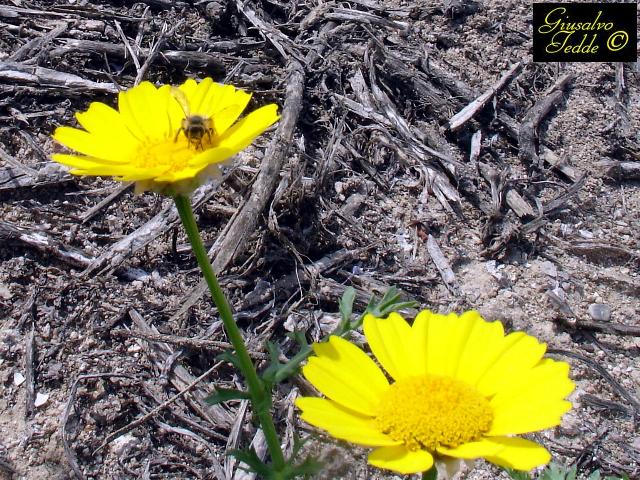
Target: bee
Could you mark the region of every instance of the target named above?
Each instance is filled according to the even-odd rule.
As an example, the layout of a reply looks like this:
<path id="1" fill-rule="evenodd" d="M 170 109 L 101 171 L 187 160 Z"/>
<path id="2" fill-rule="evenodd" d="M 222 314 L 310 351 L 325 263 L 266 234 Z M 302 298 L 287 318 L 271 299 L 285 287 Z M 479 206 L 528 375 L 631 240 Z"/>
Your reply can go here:
<path id="1" fill-rule="evenodd" d="M 212 118 L 207 116 L 195 114 L 191 115 L 188 101 L 185 94 L 181 90 L 176 87 L 172 87 L 171 94 L 179 104 L 185 116 L 181 122 L 181 126 L 176 133 L 173 141 L 176 142 L 181 132 L 183 132 L 189 143 L 193 145 L 198 149 L 203 150 L 203 138 L 206 136 L 210 144 L 211 138 L 214 133 L 214 123 Z"/>

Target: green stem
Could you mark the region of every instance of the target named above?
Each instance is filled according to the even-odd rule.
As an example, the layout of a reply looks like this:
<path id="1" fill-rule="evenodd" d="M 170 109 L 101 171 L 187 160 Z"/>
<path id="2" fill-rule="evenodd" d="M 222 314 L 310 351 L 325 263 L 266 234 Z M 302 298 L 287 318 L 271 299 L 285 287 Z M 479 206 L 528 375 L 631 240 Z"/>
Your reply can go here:
<path id="1" fill-rule="evenodd" d="M 280 443 L 270 411 L 271 403 L 271 392 L 266 390 L 263 383 L 258 376 L 255 368 L 250 358 L 240 331 L 235 321 L 229 304 L 218 282 L 201 239 L 191 206 L 189 198 L 183 195 L 174 196 L 175 203 L 198 263 L 210 290 L 213 299 L 217 307 L 229 340 L 234 348 L 239 367 L 246 381 L 253 405 L 254 411 L 261 425 L 271 457 L 275 471 L 279 472 L 286 466 Z"/>

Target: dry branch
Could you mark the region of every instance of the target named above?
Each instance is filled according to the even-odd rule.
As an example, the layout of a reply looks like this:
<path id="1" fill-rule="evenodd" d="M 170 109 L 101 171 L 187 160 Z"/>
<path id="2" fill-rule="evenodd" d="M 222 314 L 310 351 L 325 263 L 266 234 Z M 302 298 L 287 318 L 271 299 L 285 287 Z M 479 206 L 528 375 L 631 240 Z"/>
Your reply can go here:
<path id="1" fill-rule="evenodd" d="M 574 78 L 574 74 L 564 74 L 547 93 L 544 97 L 537 101 L 528 111 L 520 125 L 518 135 L 519 157 L 522 162 L 534 168 L 542 168 L 543 161 L 536 152 L 536 130 L 542 120 L 550 111 L 555 106 L 559 103 L 563 96 L 563 89 Z"/>
<path id="2" fill-rule="evenodd" d="M 304 60 L 297 52 L 297 46 L 285 35 L 272 25 L 269 24 L 260 18 L 256 12 L 256 8 L 252 8 L 249 1 L 236 0 L 236 6 L 254 26 L 258 28 L 261 33 L 269 42 L 273 44 L 283 58 L 288 61 L 292 55 L 298 62 L 304 62 Z M 301 65 L 299 70 L 303 72 Z"/>
<path id="3" fill-rule="evenodd" d="M 158 53 L 164 60 L 171 64 L 178 66 L 188 66 L 205 68 L 214 73 L 223 73 L 226 69 L 224 64 L 220 59 L 220 55 L 212 53 L 195 51 L 169 50 L 163 50 L 159 49 Z M 51 56 L 60 56 L 74 52 L 90 52 L 111 55 L 120 58 L 125 58 L 127 55 L 127 49 L 125 45 L 91 40 L 81 40 L 69 38 L 57 39 L 63 44 L 51 50 Z M 150 49 L 138 49 L 136 53 L 139 60 L 144 62 L 148 58 L 155 53 Z"/>
<path id="4" fill-rule="evenodd" d="M 41 51 L 45 45 L 63 33 L 69 28 L 68 23 L 64 22 L 42 36 L 36 37 L 27 42 L 19 48 L 6 59 L 13 62 L 18 62 L 31 57 Z"/>
<path id="5" fill-rule="evenodd" d="M 27 417 L 31 416 L 34 410 L 35 392 L 35 345 L 35 324 L 32 324 L 31 328 L 26 337 L 25 358 L 25 382 L 26 386 L 25 403 L 25 413 Z"/>
<path id="6" fill-rule="evenodd" d="M 398 30 L 402 32 L 408 32 L 409 28 L 409 24 L 405 22 L 401 22 L 383 18 L 369 12 L 343 8 L 335 8 L 330 12 L 325 14 L 323 18 L 340 22 L 350 21 L 359 23 L 363 23 L 372 26 L 378 26 Z"/>
<path id="7" fill-rule="evenodd" d="M 517 62 L 492 86 L 451 118 L 448 123 L 448 128 L 454 132 L 458 130 L 463 126 L 488 104 L 491 99 L 507 85 L 518 73 L 522 67 L 522 62 Z"/>
<path id="8" fill-rule="evenodd" d="M 455 295 L 459 295 L 460 291 L 453 271 L 450 266 L 450 264 L 442 252 L 434 237 L 432 235 L 428 235 L 427 244 L 427 248 L 428 252 L 443 280 L 447 288 Z"/>
<path id="9" fill-rule="evenodd" d="M 604 158 L 597 164 L 606 170 L 606 175 L 613 178 L 621 180 L 635 180 L 640 179 L 640 162 L 632 161 L 620 161 L 609 158 Z"/>
<path id="10" fill-rule="evenodd" d="M 119 91 L 115 84 L 106 82 L 96 82 L 84 79 L 79 76 L 73 74 L 61 72 L 47 68 L 22 64 L 8 61 L 0 61 L 0 80 L 11 84 L 24 85 L 32 85 L 44 88 L 56 90 L 61 92 L 78 91 L 83 91 L 104 92 L 114 94 Z"/>
<path id="11" fill-rule="evenodd" d="M 0 192 L 23 188 L 30 188 L 48 186 L 73 181 L 73 177 L 67 173 L 66 169 L 57 164 L 49 163 L 39 170 L 27 169 L 22 166 L 5 168 L 0 168 Z"/>
<path id="12" fill-rule="evenodd" d="M 85 267 L 91 263 L 93 259 L 80 250 L 66 245 L 44 231 L 34 230 L 21 227 L 10 222 L 0 220 L 0 239 L 6 241 L 13 241 L 28 246 L 48 255 L 51 255 L 73 266 L 80 267 Z"/>

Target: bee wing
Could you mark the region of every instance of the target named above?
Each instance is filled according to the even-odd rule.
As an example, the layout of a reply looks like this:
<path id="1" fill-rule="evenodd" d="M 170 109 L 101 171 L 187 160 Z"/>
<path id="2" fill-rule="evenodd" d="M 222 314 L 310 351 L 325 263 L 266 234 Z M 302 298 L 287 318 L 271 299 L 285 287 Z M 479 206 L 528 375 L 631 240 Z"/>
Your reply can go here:
<path id="1" fill-rule="evenodd" d="M 190 116 L 190 110 L 189 103 L 187 97 L 184 92 L 177 87 L 171 86 L 170 92 L 172 96 L 173 96 L 180 106 L 185 116 L 186 117 Z"/>
<path id="2" fill-rule="evenodd" d="M 217 112 L 212 116 L 213 122 L 213 127 L 217 134 L 221 134 L 229 128 L 236 120 L 240 114 L 242 109 L 239 105 L 230 105 L 221 110 Z"/>

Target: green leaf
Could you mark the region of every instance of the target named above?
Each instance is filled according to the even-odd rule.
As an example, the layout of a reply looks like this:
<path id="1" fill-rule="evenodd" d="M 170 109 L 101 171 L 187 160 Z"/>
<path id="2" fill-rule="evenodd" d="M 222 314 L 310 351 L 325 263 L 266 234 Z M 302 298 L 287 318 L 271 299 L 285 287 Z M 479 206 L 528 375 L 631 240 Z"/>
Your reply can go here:
<path id="1" fill-rule="evenodd" d="M 279 363 L 280 350 L 278 346 L 273 342 L 271 341 L 267 341 L 266 346 L 267 349 L 272 363 Z"/>
<path id="2" fill-rule="evenodd" d="M 302 463 L 295 465 L 287 465 L 281 473 L 281 478 L 287 479 L 294 479 L 300 477 L 306 477 L 314 475 L 320 472 L 323 468 L 323 464 L 313 457 L 310 456 L 305 458 Z"/>
<path id="3" fill-rule="evenodd" d="M 352 286 L 348 286 L 345 290 L 339 302 L 339 309 L 341 316 L 342 321 L 342 325 L 346 326 L 350 323 L 350 319 L 352 314 L 354 301 L 356 296 L 356 290 Z"/>
<path id="4" fill-rule="evenodd" d="M 250 395 L 248 392 L 242 391 L 235 389 L 230 389 L 218 388 L 205 399 L 205 401 L 210 404 L 213 405 L 225 402 L 231 400 L 241 400 L 250 399 Z"/>
<path id="5" fill-rule="evenodd" d="M 294 332 L 288 335 L 295 340 L 301 347 L 300 351 L 286 363 L 280 363 L 279 358 L 280 353 L 276 346 L 268 343 L 267 347 L 270 353 L 271 361 L 270 365 L 262 372 L 262 379 L 265 383 L 269 391 L 275 385 L 282 382 L 293 375 L 297 373 L 300 365 L 308 356 L 311 352 L 311 348 L 308 344 L 302 332 Z"/>
<path id="6" fill-rule="evenodd" d="M 301 477 L 306 477 L 317 474 L 322 470 L 323 464 L 316 459 L 310 456 L 306 457 L 301 463 L 296 463 L 296 460 L 303 446 L 310 437 L 306 439 L 301 439 L 298 435 L 294 433 L 293 440 L 293 445 L 291 457 L 286 463 L 281 476 L 286 479 Z"/>
<path id="7" fill-rule="evenodd" d="M 304 332 L 299 331 L 295 331 L 286 334 L 287 337 L 293 339 L 299 346 L 303 347 L 308 346 L 308 343 L 305 336 Z"/>
<path id="8" fill-rule="evenodd" d="M 279 383 L 285 380 L 291 376 L 297 373 L 300 367 L 301 363 L 305 361 L 311 353 L 312 349 L 310 345 L 306 345 L 293 357 L 277 371 L 274 377 L 274 383 Z"/>
<path id="9" fill-rule="evenodd" d="M 571 468 L 553 463 L 544 470 L 538 480 L 575 480 L 577 475 L 577 469 L 575 466 Z"/>
<path id="10" fill-rule="evenodd" d="M 382 299 L 378 302 L 370 303 L 362 316 L 369 313 L 377 317 L 385 317 L 390 313 L 405 308 L 411 308 L 416 307 L 420 304 L 414 301 L 401 301 L 401 292 L 396 287 L 392 286 L 385 293 Z"/>
<path id="11" fill-rule="evenodd" d="M 273 471 L 270 466 L 264 463 L 252 448 L 250 449 L 242 450 L 238 449 L 230 450 L 228 453 L 247 466 L 247 468 L 241 467 L 248 471 L 254 472 L 259 476 L 266 479 L 273 477 Z"/>
<path id="12" fill-rule="evenodd" d="M 519 471 L 506 468 L 505 469 L 506 472 L 512 479 L 517 480 L 530 480 L 530 476 L 527 472 Z"/>
<path id="13" fill-rule="evenodd" d="M 588 478 L 587 480 L 601 480 L 601 475 L 599 470 L 597 470 L 593 472 L 592 473 Z M 610 478 L 614 478 L 612 477 L 607 477 Z M 606 478 L 605 480 L 607 480 Z"/>
<path id="14" fill-rule="evenodd" d="M 422 480 L 437 480 L 438 476 L 438 473 L 437 469 L 435 465 L 433 465 L 430 469 L 422 474 Z"/>
<path id="15" fill-rule="evenodd" d="M 241 371 L 240 364 L 238 357 L 230 350 L 225 350 L 225 351 L 218 355 L 216 357 L 217 360 L 226 362 L 231 364 L 237 369 Z"/>

